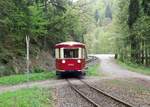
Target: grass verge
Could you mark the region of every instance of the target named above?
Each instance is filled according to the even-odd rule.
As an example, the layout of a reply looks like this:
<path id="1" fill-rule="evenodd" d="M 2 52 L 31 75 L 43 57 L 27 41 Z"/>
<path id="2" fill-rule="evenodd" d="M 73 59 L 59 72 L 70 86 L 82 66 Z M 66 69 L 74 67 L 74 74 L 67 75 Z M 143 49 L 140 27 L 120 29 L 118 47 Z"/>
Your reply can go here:
<path id="1" fill-rule="evenodd" d="M 51 93 L 51 90 L 49 89 L 33 88 L 29 89 L 24 89 L 13 92 L 9 92 L 0 94 L 0 107 L 52 107 L 52 103 L 53 101 Z"/>
<path id="2" fill-rule="evenodd" d="M 0 80 L 0 85 L 13 85 L 27 82 L 31 81 L 44 80 L 48 79 L 55 78 L 55 73 L 53 72 L 43 72 L 41 73 L 36 73 L 26 74 L 16 75 L 1 77 Z"/>
<path id="3" fill-rule="evenodd" d="M 89 66 L 89 67 L 86 73 L 87 76 L 100 76 L 100 72 L 98 71 L 99 65 L 100 64 L 96 64 L 96 65 Z"/>
<path id="4" fill-rule="evenodd" d="M 150 67 L 147 67 L 135 64 L 131 63 L 124 63 L 120 61 L 117 61 L 118 64 L 124 68 L 128 69 L 129 70 L 143 74 L 148 75 L 150 75 Z"/>

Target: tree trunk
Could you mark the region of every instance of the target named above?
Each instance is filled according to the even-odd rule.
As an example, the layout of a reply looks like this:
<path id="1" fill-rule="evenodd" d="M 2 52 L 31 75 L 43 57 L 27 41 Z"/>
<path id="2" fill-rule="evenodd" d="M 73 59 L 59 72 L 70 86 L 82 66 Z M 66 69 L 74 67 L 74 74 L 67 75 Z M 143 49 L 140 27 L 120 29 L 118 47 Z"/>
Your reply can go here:
<path id="1" fill-rule="evenodd" d="M 148 62 L 148 47 L 147 46 L 148 42 L 146 40 L 145 43 L 145 65 L 148 66 L 149 65 Z"/>
<path id="2" fill-rule="evenodd" d="M 131 44 L 131 61 L 134 62 L 135 62 L 136 58 L 135 49 L 136 49 L 136 45 L 135 38 L 134 39 L 133 35 L 131 35 L 131 40 L 130 38 Z"/>
<path id="3" fill-rule="evenodd" d="M 30 48 L 29 44 L 30 40 L 29 36 L 26 36 L 26 70 L 28 74 L 30 71 L 30 67 L 29 69 L 30 65 L 30 61 L 29 52 L 29 46 Z"/>
<path id="4" fill-rule="evenodd" d="M 144 40 L 142 40 L 141 46 L 142 44 L 141 49 L 141 64 L 145 65 L 144 64 Z"/>

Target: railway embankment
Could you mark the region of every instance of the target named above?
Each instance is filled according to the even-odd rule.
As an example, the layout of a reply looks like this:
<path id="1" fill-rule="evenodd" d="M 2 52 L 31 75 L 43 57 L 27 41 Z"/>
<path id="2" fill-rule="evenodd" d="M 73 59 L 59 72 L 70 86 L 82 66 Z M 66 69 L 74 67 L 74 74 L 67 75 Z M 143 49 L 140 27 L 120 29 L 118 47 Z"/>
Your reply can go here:
<path id="1" fill-rule="evenodd" d="M 99 89 L 108 94 L 124 102 L 126 102 L 132 106 L 130 107 L 150 107 L 150 102 L 149 104 L 150 96 L 150 85 L 148 80 L 145 80 L 137 78 L 119 78 L 113 79 L 115 78 L 109 79 L 104 78 L 99 80 L 98 79 L 92 80 L 94 79 L 84 79 L 85 82 L 89 84 L 95 88 Z M 56 107 L 67 107 L 65 106 L 72 107 L 85 107 L 83 106 L 90 107 L 94 107 L 94 105 L 93 105 L 75 91 L 68 85 L 64 85 L 60 87 L 56 87 L 55 94 L 57 100 L 56 101 L 57 103 Z M 121 104 L 116 102 L 109 98 L 106 98 L 106 97 L 95 92 L 84 84 L 80 82 L 81 81 L 74 79 L 70 79 L 71 83 L 73 84 L 75 88 L 79 89 L 85 96 L 89 97 L 89 98 L 103 107 L 126 107 L 128 105 L 121 105 Z"/>
<path id="2" fill-rule="evenodd" d="M 100 56 L 94 55 L 98 57 L 100 62 L 100 66 L 98 71 L 103 74 L 104 74 L 104 76 L 96 77 L 85 78 L 84 80 L 95 87 L 100 89 L 109 94 L 122 100 L 123 101 L 133 105 L 136 107 L 150 107 L 150 102 L 149 104 L 150 98 L 150 85 L 149 76 L 144 75 L 133 72 L 124 68 L 116 64 L 113 58 L 113 55 L 98 55 Z M 78 96 L 74 93 L 70 95 L 72 96 L 70 100 L 68 94 L 73 92 L 72 91 L 71 88 L 67 86 L 62 86 L 64 87 L 59 87 L 56 92 L 57 94 L 58 104 L 57 107 L 61 107 L 63 106 L 59 106 L 63 104 L 64 107 L 67 106 L 77 107 L 81 107 L 88 104 L 80 96 L 76 97 Z M 82 89 L 81 90 L 91 97 L 90 93 L 91 93 L 90 91 L 86 90 L 85 86 L 75 80 L 72 80 L 78 85 L 74 87 L 79 87 Z M 101 101 L 104 105 L 101 107 L 110 107 L 116 105 L 114 106 L 121 107 L 113 103 L 110 103 L 109 101 L 105 99 L 106 100 Z M 96 93 L 96 95 L 92 93 L 93 97 L 92 95 L 92 99 L 98 100 L 100 96 L 96 97 L 97 95 Z M 91 107 L 93 106 L 89 105 L 85 107 Z M 69 91 L 64 91 L 67 89 L 69 89 Z M 104 98 L 102 97 L 100 97 L 100 98 Z M 76 100 L 76 104 L 75 102 Z"/>
<path id="3" fill-rule="evenodd" d="M 109 57 L 108 59 L 106 58 L 105 63 L 106 63 L 105 67 L 101 67 L 104 66 L 103 60 L 99 59 L 94 60 L 89 63 L 88 62 L 89 70 L 90 73 L 94 71 L 95 73 L 85 77 L 83 80 L 87 82 L 89 84 L 97 88 L 102 90 L 107 93 L 124 101 L 139 107 L 150 107 L 150 102 L 149 104 L 150 98 L 150 82 L 146 77 L 145 79 L 143 75 L 139 77 L 142 74 L 134 75 L 126 75 L 131 72 L 128 72 L 119 66 L 119 73 L 116 73 L 118 68 L 118 67 L 112 67 L 110 70 L 109 68 L 111 64 L 115 63 L 110 60 L 108 61 Z M 45 104 L 52 105 L 52 107 L 84 107 L 84 106 L 88 107 L 92 107 L 92 104 L 88 102 L 74 91 L 72 89 L 65 80 L 66 79 L 49 79 L 47 80 L 43 80 L 31 82 L 23 83 L 16 85 L 6 86 L 8 85 L 2 86 L 1 84 L 0 89 L 1 95 L 0 93 L 0 98 L 4 98 L 7 99 L 2 103 L 0 102 L 2 104 L 6 103 L 5 101 L 7 101 L 12 100 L 12 101 L 16 100 L 16 104 L 20 104 L 23 102 L 17 98 L 19 97 L 17 96 L 21 95 L 23 99 L 28 99 L 28 96 L 23 96 L 26 95 L 30 95 L 30 91 L 28 91 L 24 94 L 16 94 L 19 92 L 23 90 L 23 92 L 25 88 L 32 89 L 33 87 L 42 88 L 44 89 L 45 93 L 51 92 L 51 94 L 50 95 L 45 97 L 41 97 L 47 99 L 44 103 Z M 109 107 L 107 106 L 113 107 L 117 103 L 115 103 L 109 99 L 102 97 L 101 98 L 98 94 L 94 94 L 94 92 L 89 90 L 86 90 L 86 88 L 83 83 L 78 82 L 77 78 L 71 78 L 71 81 L 75 84 L 77 88 L 81 88 L 81 92 L 82 91 L 91 98 L 94 98 L 95 102 L 96 100 L 97 102 L 100 98 L 104 100 L 101 100 L 103 107 Z M 40 97 L 41 93 L 39 96 L 29 96 L 34 98 L 37 103 L 39 100 L 39 104 L 43 104 L 43 102 L 42 102 L 35 97 Z M 8 105 L 11 105 L 15 103 L 7 102 Z M 112 74 L 111 73 L 113 69 L 117 70 Z M 100 74 L 103 73 L 108 74 L 108 75 L 103 76 L 103 75 Z M 100 76 L 97 76 L 97 72 L 99 72 Z M 24 101 L 27 102 L 27 100 Z"/>

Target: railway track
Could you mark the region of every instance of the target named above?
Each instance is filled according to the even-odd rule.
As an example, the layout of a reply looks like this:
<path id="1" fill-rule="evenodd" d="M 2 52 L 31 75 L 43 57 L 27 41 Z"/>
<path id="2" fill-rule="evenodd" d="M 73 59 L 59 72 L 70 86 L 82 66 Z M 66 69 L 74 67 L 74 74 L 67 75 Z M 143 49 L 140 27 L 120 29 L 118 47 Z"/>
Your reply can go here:
<path id="1" fill-rule="evenodd" d="M 101 90 L 90 85 L 84 81 L 80 79 L 78 80 L 83 83 L 84 86 L 81 87 L 72 83 L 69 79 L 66 79 L 66 80 L 71 88 L 76 92 L 82 97 L 90 103 L 95 107 L 135 107 L 134 105 L 130 104 L 129 103 L 115 97 Z"/>

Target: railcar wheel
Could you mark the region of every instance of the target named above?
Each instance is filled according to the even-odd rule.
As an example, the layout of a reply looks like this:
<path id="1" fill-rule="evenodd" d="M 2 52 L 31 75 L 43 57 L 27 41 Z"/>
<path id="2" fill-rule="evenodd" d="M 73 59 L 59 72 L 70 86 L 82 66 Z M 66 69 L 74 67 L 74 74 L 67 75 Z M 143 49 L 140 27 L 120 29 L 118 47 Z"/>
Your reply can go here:
<path id="1" fill-rule="evenodd" d="M 58 74 L 60 75 L 57 75 L 57 79 L 63 79 L 64 78 L 62 74 Z"/>
<path id="2" fill-rule="evenodd" d="M 58 79 L 62 79 L 62 74 L 58 71 L 56 71 L 57 80 Z"/>
<path id="3" fill-rule="evenodd" d="M 84 72 L 83 75 L 84 77 L 86 74 L 86 72 Z"/>
<path id="4" fill-rule="evenodd" d="M 83 75 L 79 75 L 78 78 L 80 79 L 84 79 L 84 76 Z"/>

